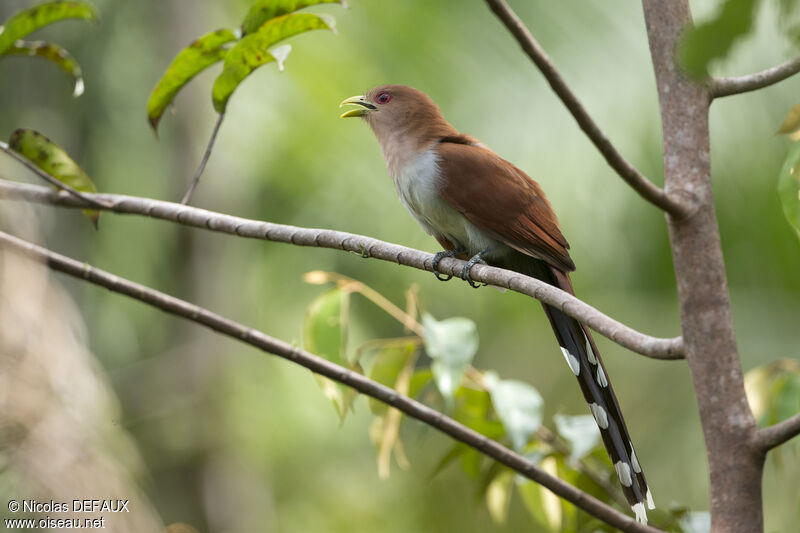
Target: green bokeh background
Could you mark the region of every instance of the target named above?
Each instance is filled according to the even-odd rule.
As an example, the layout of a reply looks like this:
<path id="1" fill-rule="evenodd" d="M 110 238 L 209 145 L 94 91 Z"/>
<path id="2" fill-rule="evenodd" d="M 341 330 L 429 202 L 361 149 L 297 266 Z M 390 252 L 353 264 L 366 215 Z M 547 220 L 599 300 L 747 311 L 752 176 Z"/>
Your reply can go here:
<path id="1" fill-rule="evenodd" d="M 268 66 L 256 72 L 234 94 L 216 147 L 193 203 L 208 209 L 287 224 L 344 230 L 431 251 L 438 249 L 398 203 L 376 143 L 366 125 L 338 119 L 340 100 L 382 83 L 410 84 L 430 94 L 456 128 L 474 135 L 541 182 L 558 214 L 578 268 L 573 278 L 577 293 L 592 305 L 642 331 L 669 337 L 679 332 L 678 302 L 663 214 L 639 198 L 611 171 L 509 35 L 480 0 L 349 0 L 351 10 L 326 5 L 311 11 L 336 15 L 339 33 L 315 32 L 294 38 L 285 73 Z M 394 468 L 390 480 L 379 480 L 368 430 L 371 419 L 364 400 L 342 425 L 307 371 L 95 287 L 62 278 L 84 311 L 92 349 L 108 373 L 123 408 L 122 424 L 135 438 L 148 470 L 141 482 L 166 523 L 184 521 L 203 531 L 366 532 L 531 530 L 531 522 L 515 498 L 507 526 L 493 525 L 474 483 L 454 467 L 431 479 L 430 471 L 450 442 L 412 422 L 404 434 L 412 470 Z M 430 274 L 339 252 L 233 238 L 137 217 L 102 215 L 98 233 L 75 211 L 37 208 L 47 246 L 91 264 L 194 302 L 288 341 L 300 341 L 304 309 L 322 289 L 302 282 L 303 273 L 320 268 L 358 278 L 399 304 L 408 285 L 419 284 L 424 308 L 438 318 L 466 316 L 477 322 L 482 342 L 475 365 L 536 385 L 547 403 L 546 423 L 554 413 L 584 414 L 586 408 L 537 304 L 522 296 L 437 281 Z M 219 66 L 194 79 L 163 119 L 158 140 L 148 127 L 144 108 L 150 91 L 174 55 L 198 35 L 240 23 L 249 3 L 202 0 L 96 0 L 102 24 L 62 23 L 36 34 L 64 45 L 83 65 L 87 93 L 76 101 L 62 72 L 43 62 L 16 57 L 0 61 L 0 138 L 19 127 L 38 129 L 69 151 L 104 191 L 178 200 L 185 190 L 215 120 L 209 91 Z M 800 99 L 800 77 L 766 90 L 714 102 L 711 114 L 714 187 L 741 358 L 745 370 L 780 357 L 798 358 L 797 316 L 800 309 L 800 243 L 782 216 L 775 184 L 789 141 L 773 135 L 788 108 Z M 534 1 L 513 3 L 595 119 L 627 158 L 657 183 L 662 177 L 658 104 L 641 8 L 637 2 Z M 683 363 L 652 362 L 597 338 L 658 504 L 684 503 L 696 510 L 708 510 L 706 458 L 688 371 Z M 775 3 L 765 3 L 754 34 L 737 44 L 731 57 L 711 70 L 717 74 L 741 74 L 774 65 L 798 52 L 777 30 Z M 797 457 L 786 453 L 779 464 L 770 459 L 765 477 L 766 531 L 791 531 L 797 522 L 800 488 Z M 356 306 L 359 337 L 397 336 L 399 326 L 365 306 Z M 6 179 L 34 179 L 3 159 L 0 170 Z M 0 20 L 31 1 L 2 0 Z M 714 2 L 692 2 L 698 20 L 712 11 Z"/>

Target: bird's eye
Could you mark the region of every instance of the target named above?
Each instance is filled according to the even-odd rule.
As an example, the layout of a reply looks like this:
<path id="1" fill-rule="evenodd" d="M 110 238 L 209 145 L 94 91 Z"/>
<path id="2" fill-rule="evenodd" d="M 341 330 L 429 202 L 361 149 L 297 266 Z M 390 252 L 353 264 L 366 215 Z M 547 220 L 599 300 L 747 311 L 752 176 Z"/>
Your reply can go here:
<path id="1" fill-rule="evenodd" d="M 379 94 L 378 94 L 376 98 L 376 102 L 380 104 L 385 104 L 389 102 L 392 98 L 391 94 L 387 92 L 383 92 Z"/>

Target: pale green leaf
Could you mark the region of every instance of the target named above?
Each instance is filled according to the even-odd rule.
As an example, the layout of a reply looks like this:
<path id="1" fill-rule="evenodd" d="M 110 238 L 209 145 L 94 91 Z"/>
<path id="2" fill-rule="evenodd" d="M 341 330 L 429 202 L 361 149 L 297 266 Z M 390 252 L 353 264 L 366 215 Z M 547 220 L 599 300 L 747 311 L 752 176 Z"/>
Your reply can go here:
<path id="1" fill-rule="evenodd" d="M 711 529 L 711 517 L 709 512 L 688 512 L 680 518 L 680 525 L 685 533 L 709 533 Z"/>
<path id="2" fill-rule="evenodd" d="M 304 324 L 304 346 L 306 350 L 337 364 L 348 367 L 345 355 L 345 345 L 346 333 L 343 328 L 344 320 L 342 313 L 344 298 L 349 298 L 349 293 L 337 287 L 317 297 L 308 308 Z M 332 401 L 339 415 L 343 419 L 355 395 L 352 388 L 346 387 L 324 377 L 315 374 L 315 378 L 320 385 L 326 397 Z"/>
<path id="3" fill-rule="evenodd" d="M 778 186 L 778 191 L 784 214 L 789 223 L 793 226 L 796 231 L 800 232 L 800 141 L 794 145 L 785 161 L 779 177 Z"/>
<path id="4" fill-rule="evenodd" d="M 487 508 L 493 521 L 497 524 L 502 525 L 506 523 L 510 506 L 513 473 L 508 470 L 503 470 L 500 474 L 495 477 L 489 484 L 485 494 Z"/>
<path id="5" fill-rule="evenodd" d="M 257 0 L 251 7 L 246 16 L 242 25 L 242 30 L 243 36 L 257 31 L 264 23 L 274 18 L 314 5 L 326 3 L 336 3 L 341 5 L 346 8 L 347 4 L 345 0 Z"/>
<path id="6" fill-rule="evenodd" d="M 389 387 L 395 389 L 398 378 L 401 372 L 417 348 L 415 344 L 410 342 L 406 345 L 400 346 L 392 346 L 383 349 L 376 355 L 368 375 L 371 379 Z M 384 403 L 369 397 L 368 405 L 373 414 L 382 415 L 388 410 L 388 406 Z"/>
<path id="7" fill-rule="evenodd" d="M 519 451 L 525 447 L 534 433 L 540 426 L 542 421 L 543 399 L 534 387 L 524 382 L 513 380 L 499 380 L 494 373 L 487 372 L 485 379 L 490 392 L 492 401 L 495 411 L 500 419 L 515 449 Z"/>
<path id="8" fill-rule="evenodd" d="M 679 47 L 681 63 L 688 74 L 693 77 L 702 78 L 708 76 L 708 66 L 713 60 L 723 58 L 727 55 L 735 42 L 750 31 L 753 26 L 759 0 L 724 0 L 721 8 L 714 17 L 691 28 L 687 32 Z"/>
<path id="9" fill-rule="evenodd" d="M 280 70 L 291 49 L 285 46 L 270 50 L 270 47 L 283 40 L 298 34 L 319 29 L 336 30 L 332 18 L 306 13 L 284 15 L 267 21 L 256 32 L 246 35 L 232 47 L 225 58 L 223 73 L 215 81 L 212 97 L 215 109 L 220 113 L 224 112 L 229 98 L 244 79 L 260 66 L 275 61 Z"/>
<path id="10" fill-rule="evenodd" d="M 555 415 L 554 420 L 558 434 L 568 442 L 571 448 L 570 459 L 575 460 L 582 458 L 598 445 L 601 436 L 595 420 L 592 415 L 565 416 L 567 415 Z"/>
<path id="11" fill-rule="evenodd" d="M 196 40 L 177 55 L 155 87 L 148 101 L 147 108 L 148 118 L 152 128 L 156 131 L 163 113 L 178 93 L 188 82 L 205 69 L 223 59 L 227 53 L 226 44 L 236 40 L 236 36 L 231 30 L 221 29 L 205 35 Z"/>
<path id="12" fill-rule="evenodd" d="M 14 55 L 37 57 L 50 61 L 59 67 L 71 77 L 74 87 L 73 94 L 76 98 L 84 92 L 84 85 L 81 68 L 73 56 L 72 56 L 64 49 L 58 45 L 42 41 L 34 41 L 30 42 L 18 40 L 8 49 L 2 57 Z"/>
<path id="13" fill-rule="evenodd" d="M 34 6 L 20 11 L 11 16 L 0 28 L 0 55 L 7 52 L 17 41 L 23 39 L 31 33 L 44 26 L 66 19 L 81 19 L 96 23 L 98 18 L 97 13 L 90 4 L 80 1 L 56 1 Z"/>
<path id="14" fill-rule="evenodd" d="M 9 142 L 9 147 L 23 156 L 49 175 L 78 191 L 92 193 L 97 192 L 95 185 L 82 168 L 61 148 L 43 135 L 35 131 L 27 129 L 18 129 L 12 133 Z M 86 209 L 82 212 L 97 226 L 99 215 L 99 211 Z"/>
<path id="15" fill-rule="evenodd" d="M 476 354 L 478 346 L 478 336 L 476 324 L 467 318 L 452 318 L 437 322 L 430 314 L 425 314 L 422 318 L 425 335 L 424 339 L 426 351 L 433 361 L 431 367 L 438 389 L 446 400 L 451 401 L 466 369 Z"/>
<path id="16" fill-rule="evenodd" d="M 790 109 L 780 127 L 776 133 L 779 134 L 791 134 L 800 128 L 800 104 L 796 104 Z"/>

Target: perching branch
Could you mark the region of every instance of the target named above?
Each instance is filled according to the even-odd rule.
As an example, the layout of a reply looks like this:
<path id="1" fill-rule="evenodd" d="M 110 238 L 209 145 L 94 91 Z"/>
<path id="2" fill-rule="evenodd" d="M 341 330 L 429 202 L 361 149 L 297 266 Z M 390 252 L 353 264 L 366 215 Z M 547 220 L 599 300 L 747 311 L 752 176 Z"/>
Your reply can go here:
<path id="1" fill-rule="evenodd" d="M 196 171 L 189 188 L 182 199 L 180 204 L 187 205 L 196 187 L 209 159 L 219 131 L 224 118 L 224 113 L 220 113 L 207 146 L 200 164 Z"/>
<path id="2" fill-rule="evenodd" d="M 215 331 L 290 361 L 347 386 L 397 409 L 471 447 L 544 487 L 595 517 L 622 531 L 637 533 L 657 533 L 661 530 L 642 524 L 560 479 L 550 475 L 526 458 L 425 405 L 352 371 L 277 339 L 223 317 L 203 308 L 74 260 L 0 231 L 0 247 L 43 263 L 53 269 L 128 296 L 169 313 L 203 325 Z"/>
<path id="3" fill-rule="evenodd" d="M 712 80 L 710 90 L 712 98 L 716 98 L 739 94 L 764 88 L 777 83 L 800 72 L 800 56 L 782 64 L 764 70 L 759 72 L 737 77 L 717 78 Z"/>
<path id="4" fill-rule="evenodd" d="M 685 216 L 689 210 L 688 206 L 651 182 L 621 155 L 588 113 L 578 98 L 569 87 L 545 52 L 522 21 L 504 0 L 485 0 L 491 9 L 515 38 L 524 51 L 535 64 L 547 80 L 553 90 L 574 117 L 580 127 L 593 143 L 613 169 L 641 196 L 646 200 L 677 218 Z"/>
<path id="5" fill-rule="evenodd" d="M 766 452 L 783 444 L 800 434 L 800 413 L 790 418 L 774 425 L 759 430 L 756 436 L 757 443 L 761 450 Z"/>
<path id="6" fill-rule="evenodd" d="M 385 242 L 369 237 L 332 230 L 303 228 L 241 218 L 174 203 L 138 197 L 108 194 L 94 194 L 93 198 L 109 203 L 104 209 L 118 213 L 144 215 L 185 225 L 245 237 L 305 246 L 339 249 L 424 270 L 432 271 L 431 263 L 433 254 Z M 573 296 L 542 281 L 507 270 L 483 265 L 476 265 L 471 272 L 472 279 L 525 294 L 559 309 L 624 347 L 651 358 L 673 360 L 682 358 L 682 338 L 656 338 L 641 333 L 604 314 Z M 86 208 L 86 202 L 39 186 L 0 180 L 0 198 L 56 205 L 74 208 Z M 438 270 L 445 274 L 459 275 L 465 262 L 452 258 L 446 258 L 440 264 Z"/>
<path id="7" fill-rule="evenodd" d="M 88 204 L 87 207 L 101 208 L 108 207 L 102 201 L 85 194 L 58 180 L 32 163 L 32 162 L 12 149 L 5 143 L 0 140 L 0 150 L 6 153 L 38 176 L 51 184 L 57 188 L 65 191 Z"/>

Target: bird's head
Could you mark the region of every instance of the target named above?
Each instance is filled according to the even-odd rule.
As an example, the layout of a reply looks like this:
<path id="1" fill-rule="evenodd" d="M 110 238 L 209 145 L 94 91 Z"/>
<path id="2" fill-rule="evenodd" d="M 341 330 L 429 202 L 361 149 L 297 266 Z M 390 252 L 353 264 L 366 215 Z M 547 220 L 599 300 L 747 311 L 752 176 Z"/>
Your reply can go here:
<path id="1" fill-rule="evenodd" d="M 380 141 L 398 135 L 424 138 L 450 135 L 456 130 L 444 120 L 438 106 L 424 93 L 408 86 L 398 85 L 381 85 L 370 90 L 364 95 L 350 97 L 342 102 L 339 107 L 350 105 L 357 106 L 342 114 L 340 118 L 361 117 L 366 120 Z"/>

